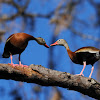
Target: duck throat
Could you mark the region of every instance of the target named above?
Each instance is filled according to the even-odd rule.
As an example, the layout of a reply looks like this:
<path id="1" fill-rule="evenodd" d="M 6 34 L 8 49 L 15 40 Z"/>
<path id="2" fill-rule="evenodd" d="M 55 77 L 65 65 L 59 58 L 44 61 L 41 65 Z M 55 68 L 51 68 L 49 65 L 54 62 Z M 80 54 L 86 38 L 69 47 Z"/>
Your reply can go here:
<path id="1" fill-rule="evenodd" d="M 64 44 L 64 46 L 66 49 L 71 60 L 73 61 L 73 56 L 75 56 L 75 53 L 70 50 L 68 45 L 67 42 Z"/>
<path id="2" fill-rule="evenodd" d="M 70 50 L 68 45 L 67 42 L 64 44 L 64 47 L 67 49 L 65 50 Z"/>

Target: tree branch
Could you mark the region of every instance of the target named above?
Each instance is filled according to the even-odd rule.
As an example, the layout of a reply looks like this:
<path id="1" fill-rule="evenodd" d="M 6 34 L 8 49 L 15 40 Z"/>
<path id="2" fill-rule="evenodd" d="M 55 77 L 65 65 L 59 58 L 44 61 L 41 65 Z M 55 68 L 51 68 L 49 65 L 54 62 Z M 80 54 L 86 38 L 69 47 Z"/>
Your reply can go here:
<path id="1" fill-rule="evenodd" d="M 49 13 L 44 15 L 45 14 L 36 14 L 26 13 L 26 8 L 29 6 L 30 0 L 27 0 L 25 4 L 23 5 L 25 6 L 22 6 L 18 5 L 15 1 L 11 0 L 0 0 L 0 3 L 4 3 L 10 5 L 11 5 L 16 8 L 17 12 L 14 14 L 9 16 L 5 15 L 0 17 L 0 21 L 2 21 L 0 22 L 12 20 L 20 16 L 24 17 L 28 17 L 35 18 L 33 17 L 47 18 L 47 19 L 51 17 L 52 15 L 53 13 L 54 15 L 54 11 L 53 11 Z"/>
<path id="2" fill-rule="evenodd" d="M 70 27 L 68 28 L 75 34 L 85 39 L 85 38 L 96 41 L 96 42 L 100 42 L 100 38 L 97 38 L 91 35 L 86 35 L 81 32 L 76 31 L 74 28 Z"/>
<path id="3" fill-rule="evenodd" d="M 26 17 L 30 17 L 32 18 L 36 17 L 43 18 L 47 18 L 47 19 L 51 17 L 52 15 L 51 16 L 52 11 L 50 14 L 42 15 L 44 14 L 32 14 L 26 13 L 22 16 Z M 6 21 L 12 20 L 18 17 L 19 16 L 21 16 L 21 13 L 19 12 L 17 13 L 10 16 L 11 17 L 6 16 L 2 16 L 2 18 L 0 18 L 0 20 L 1 22 Z"/>
<path id="4" fill-rule="evenodd" d="M 62 72 L 58 71 L 49 69 L 44 67 L 40 65 L 33 65 L 33 64 L 28 67 L 30 68 L 17 66 L 13 68 L 13 67 L 7 64 L 0 64 L 0 79 L 7 79 L 7 80 L 11 79 L 16 81 L 20 81 L 30 83 L 34 83 L 44 86 L 57 86 L 65 88 L 68 88 L 69 90 L 73 90 L 77 91 L 81 93 L 100 100 L 100 83 L 99 83 L 95 80 L 91 78 L 91 79 L 81 76 L 74 75 L 68 74 L 70 73 Z"/>

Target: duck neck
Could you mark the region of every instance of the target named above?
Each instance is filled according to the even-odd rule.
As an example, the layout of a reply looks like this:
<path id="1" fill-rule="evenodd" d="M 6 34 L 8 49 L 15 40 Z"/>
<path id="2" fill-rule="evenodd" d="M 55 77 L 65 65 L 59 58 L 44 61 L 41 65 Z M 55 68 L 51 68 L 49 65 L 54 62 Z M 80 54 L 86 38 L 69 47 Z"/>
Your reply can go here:
<path id="1" fill-rule="evenodd" d="M 39 45 L 40 43 L 39 38 L 34 38 L 36 37 L 31 36 L 29 40 L 35 40 Z"/>
<path id="2" fill-rule="evenodd" d="M 70 50 L 67 42 L 64 44 L 64 47 L 67 49 L 65 50 Z"/>
<path id="3" fill-rule="evenodd" d="M 73 58 L 75 55 L 75 53 L 70 50 L 68 45 L 67 42 L 64 44 L 64 46 L 66 49 L 71 60 L 74 62 L 74 58 Z"/>
<path id="4" fill-rule="evenodd" d="M 36 38 L 30 35 L 27 39 L 28 41 L 31 40 L 36 40 Z"/>

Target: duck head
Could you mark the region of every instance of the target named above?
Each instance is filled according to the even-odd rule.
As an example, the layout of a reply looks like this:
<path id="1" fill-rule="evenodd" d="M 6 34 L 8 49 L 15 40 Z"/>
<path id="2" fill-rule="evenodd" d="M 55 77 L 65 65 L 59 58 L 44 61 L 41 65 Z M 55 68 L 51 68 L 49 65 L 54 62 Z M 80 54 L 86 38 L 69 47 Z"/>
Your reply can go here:
<path id="1" fill-rule="evenodd" d="M 43 45 L 48 48 L 50 47 L 46 44 L 46 43 L 44 39 L 40 37 L 39 37 L 37 38 L 36 39 L 37 43 L 41 45 Z"/>
<path id="2" fill-rule="evenodd" d="M 66 45 L 66 41 L 64 39 L 60 39 L 58 40 L 54 43 L 49 46 L 61 45 L 59 46 L 64 46 L 65 43 Z"/>

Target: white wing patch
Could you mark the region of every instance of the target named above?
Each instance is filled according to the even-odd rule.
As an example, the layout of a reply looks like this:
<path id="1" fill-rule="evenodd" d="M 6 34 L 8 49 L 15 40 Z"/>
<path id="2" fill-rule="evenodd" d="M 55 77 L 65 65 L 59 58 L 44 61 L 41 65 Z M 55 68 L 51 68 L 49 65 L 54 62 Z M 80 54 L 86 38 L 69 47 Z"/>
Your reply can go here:
<path id="1" fill-rule="evenodd" d="M 96 55 L 98 58 L 100 56 L 99 52 L 97 52 Z"/>
<path id="2" fill-rule="evenodd" d="M 80 52 L 84 52 L 95 53 L 99 53 L 100 51 L 99 49 L 92 50 L 94 49 L 88 48 L 87 49 L 85 48 L 83 49 L 81 49 L 74 52 L 76 53 Z"/>

